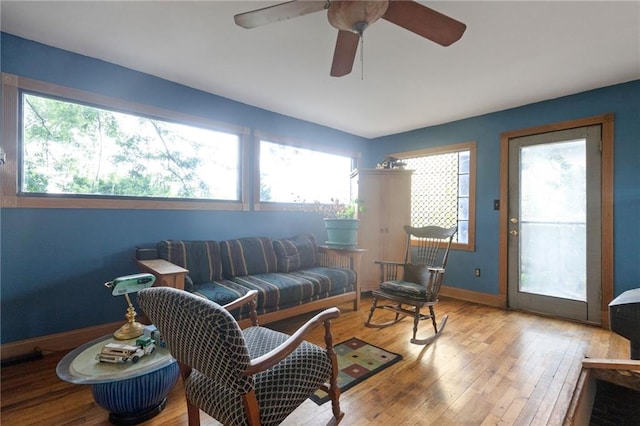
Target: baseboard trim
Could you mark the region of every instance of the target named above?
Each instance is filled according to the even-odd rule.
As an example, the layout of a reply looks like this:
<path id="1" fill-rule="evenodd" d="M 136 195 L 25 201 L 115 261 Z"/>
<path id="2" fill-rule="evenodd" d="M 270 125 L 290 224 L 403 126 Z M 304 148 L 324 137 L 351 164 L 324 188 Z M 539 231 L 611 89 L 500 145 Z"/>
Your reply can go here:
<path id="1" fill-rule="evenodd" d="M 504 303 L 503 298 L 498 295 L 484 293 L 453 287 L 445 286 L 443 285 L 440 290 L 440 295 L 444 297 L 449 297 L 455 299 L 496 307 L 504 309 L 506 307 Z"/>
<path id="2" fill-rule="evenodd" d="M 68 351 L 96 338 L 113 333 L 124 323 L 120 322 L 115 322 L 106 324 L 38 337 L 10 343 L 4 344 L 0 346 L 1 359 L 5 360 L 35 352 L 40 351 L 45 355 L 52 352 Z"/>
<path id="3" fill-rule="evenodd" d="M 68 351 L 96 338 L 112 333 L 122 325 L 122 322 L 116 322 L 69 331 L 0 345 L 0 358 L 4 360 L 31 353 L 38 351 L 42 351 L 44 355 L 53 352 Z M 451 287 L 446 286 L 442 286 L 440 293 L 443 297 L 447 297 L 501 308 L 505 307 L 499 296 Z"/>

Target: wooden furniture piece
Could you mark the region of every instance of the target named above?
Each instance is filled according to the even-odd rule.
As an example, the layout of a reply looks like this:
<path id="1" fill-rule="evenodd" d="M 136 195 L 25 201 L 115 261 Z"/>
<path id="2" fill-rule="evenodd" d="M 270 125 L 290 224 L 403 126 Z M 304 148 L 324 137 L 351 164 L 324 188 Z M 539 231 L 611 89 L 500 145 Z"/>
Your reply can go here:
<path id="1" fill-rule="evenodd" d="M 356 272 L 356 283 L 360 282 L 362 256 L 368 251 L 365 249 L 358 248 L 350 249 L 334 249 L 323 245 L 318 247 L 319 250 L 320 264 L 327 265 L 338 268 L 349 269 Z M 361 291 L 357 289 L 355 293 L 354 308 L 355 311 L 359 310 Z"/>
<path id="2" fill-rule="evenodd" d="M 59 378 L 70 383 L 91 385 L 94 398 L 97 404 L 109 412 L 109 420 L 114 424 L 137 424 L 152 418 L 162 411 L 166 404 L 167 396 L 179 377 L 178 364 L 165 347 L 157 346 L 153 353 L 142 357 L 138 362 L 116 364 L 101 362 L 96 359 L 103 346 L 109 343 L 121 343 L 135 345 L 135 340 L 115 340 L 112 335 L 106 335 L 85 344 L 68 353 L 57 365 L 56 372 Z"/>
<path id="3" fill-rule="evenodd" d="M 592 415 L 599 382 L 606 382 L 635 391 L 640 395 L 640 360 L 609 359 L 585 358 L 582 363 L 582 369 L 565 418 L 563 424 L 569 426 L 577 426 L 589 424 L 602 424 L 595 422 L 591 422 Z M 625 410 L 616 410 L 612 408 L 611 412 L 622 414 Z M 635 411 L 636 423 L 640 415 Z M 629 424 L 636 424 L 629 418 Z"/>
<path id="4" fill-rule="evenodd" d="M 357 198 L 361 201 L 364 210 L 357 215 L 360 220 L 360 227 L 358 233 L 358 247 L 368 250 L 362 258 L 363 269 L 359 278 L 360 291 L 364 292 L 377 289 L 379 284 L 377 268 L 374 267 L 374 261 L 380 259 L 401 262 L 405 239 L 403 226 L 411 222 L 411 177 L 412 171 L 399 169 L 364 169 L 356 171 L 351 177 L 358 190 Z"/>
<path id="5" fill-rule="evenodd" d="M 184 289 L 184 285 L 185 277 L 189 271 L 164 259 L 152 259 L 148 260 L 137 260 L 138 265 L 142 271 L 153 274 L 156 278 L 156 285 L 171 287 L 180 289 Z"/>
<path id="6" fill-rule="evenodd" d="M 330 328 L 330 320 L 339 317 L 340 311 L 336 308 L 327 309 L 313 317 L 291 336 L 256 325 L 255 302 L 258 292 L 254 290 L 224 307 L 216 303 L 188 292 L 166 287 L 142 289 L 138 295 L 139 304 L 157 327 L 180 366 L 183 378 L 190 426 L 200 425 L 200 408 L 225 425 L 278 425 L 317 389 L 325 390 L 332 399 L 332 412 L 337 423 L 342 419 L 339 402 L 340 391 L 336 381 L 338 372 L 336 355 L 333 349 L 333 339 Z M 242 330 L 229 312 L 247 304 L 251 306 L 253 326 Z M 303 340 L 309 332 L 321 325 L 325 328 L 325 349 Z"/>
<path id="7" fill-rule="evenodd" d="M 395 324 L 406 316 L 413 316 L 414 322 L 411 343 L 425 345 L 431 342 L 441 334 L 446 324 L 448 316 L 443 317 L 440 326 L 437 325 L 435 313 L 433 308 L 438 302 L 439 291 L 441 286 L 453 237 L 457 230 L 455 226 L 448 229 L 434 226 L 416 228 L 405 225 L 406 243 L 404 262 L 375 261 L 380 266 L 379 289 L 372 292 L 373 300 L 368 318 L 365 323 L 366 327 L 382 328 Z M 419 320 L 431 319 L 435 334 L 425 339 L 417 339 L 417 332 Z M 371 323 L 375 309 L 383 309 L 392 311 L 396 314 L 393 320 L 381 323 Z M 427 306 L 430 314 L 422 314 L 420 309 Z M 386 304 L 378 305 L 380 299 L 384 300 Z"/>
<path id="8" fill-rule="evenodd" d="M 361 258 L 367 251 L 362 249 L 331 249 L 325 246 L 318 246 L 318 264 L 323 267 L 348 269 L 354 271 L 356 277 L 355 290 L 340 294 L 298 304 L 294 306 L 260 314 L 260 323 L 266 324 L 302 314 L 339 305 L 348 302 L 353 302 L 354 311 L 360 308 L 360 293 L 359 289 Z M 136 260 L 141 271 L 153 274 L 156 278 L 155 286 L 165 286 L 185 290 L 185 278 L 190 271 L 164 259 L 152 259 L 150 260 Z M 249 318 L 240 320 L 241 328 L 251 325 Z"/>

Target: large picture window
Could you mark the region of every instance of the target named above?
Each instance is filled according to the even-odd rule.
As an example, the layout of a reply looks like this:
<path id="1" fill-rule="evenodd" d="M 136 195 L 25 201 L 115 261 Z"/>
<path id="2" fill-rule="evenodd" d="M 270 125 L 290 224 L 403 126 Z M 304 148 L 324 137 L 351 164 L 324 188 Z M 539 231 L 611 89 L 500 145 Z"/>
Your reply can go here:
<path id="1" fill-rule="evenodd" d="M 474 249 L 474 238 L 475 220 L 474 216 L 475 194 L 475 142 L 396 154 L 392 154 L 406 163 L 406 168 L 414 171 L 412 176 L 411 225 L 417 227 L 431 225 L 446 227 L 457 226 L 458 230 L 454 242 L 455 248 L 468 249 Z"/>
<path id="2" fill-rule="evenodd" d="M 191 126 L 97 107 L 23 91 L 21 95 L 20 115 L 21 127 L 19 193 L 33 195 L 65 195 L 166 198 L 173 199 L 225 200 L 236 201 L 240 199 L 240 135 Z"/>
<path id="3" fill-rule="evenodd" d="M 350 199 L 351 193 L 351 187 L 350 176 L 354 166 L 354 160 L 353 156 L 325 152 L 277 142 L 261 138 L 259 142 L 260 195 L 259 202 L 292 203 L 330 203 L 334 200 L 346 201 Z"/>

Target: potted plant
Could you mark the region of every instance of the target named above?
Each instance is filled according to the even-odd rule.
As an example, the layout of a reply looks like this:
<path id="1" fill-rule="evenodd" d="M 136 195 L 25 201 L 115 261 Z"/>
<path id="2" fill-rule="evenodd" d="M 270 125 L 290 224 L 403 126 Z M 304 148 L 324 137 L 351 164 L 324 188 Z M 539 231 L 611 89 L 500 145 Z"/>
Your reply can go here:
<path id="1" fill-rule="evenodd" d="M 331 204 L 318 204 L 320 211 L 324 216 L 325 228 L 327 232 L 327 239 L 326 243 L 328 247 L 340 249 L 352 249 L 357 247 L 357 233 L 359 225 L 359 221 L 356 217 L 356 213 L 363 210 L 358 199 L 353 200 L 348 203 L 342 203 L 337 199 L 333 199 Z"/>

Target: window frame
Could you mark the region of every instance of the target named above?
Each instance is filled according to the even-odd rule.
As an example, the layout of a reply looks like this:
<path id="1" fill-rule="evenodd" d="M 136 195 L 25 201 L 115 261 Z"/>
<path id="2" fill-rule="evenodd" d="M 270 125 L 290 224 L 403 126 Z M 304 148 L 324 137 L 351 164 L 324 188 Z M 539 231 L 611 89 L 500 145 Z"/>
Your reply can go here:
<path id="1" fill-rule="evenodd" d="M 269 142 L 309 150 L 318 151 L 324 153 L 343 156 L 352 158 L 352 172 L 358 168 L 361 156 L 361 152 L 342 150 L 338 148 L 334 148 L 294 138 L 280 136 L 260 131 L 254 131 L 254 144 L 253 148 L 254 156 L 253 202 L 255 210 L 276 211 L 313 211 L 317 206 L 311 203 L 294 203 L 282 202 L 260 201 L 260 144 L 263 140 Z"/>
<path id="2" fill-rule="evenodd" d="M 468 239 L 467 243 L 452 242 L 451 249 L 467 251 L 475 251 L 475 225 L 476 219 L 475 215 L 476 195 L 476 175 L 477 149 L 475 140 L 463 143 L 447 145 L 397 153 L 390 154 L 390 156 L 397 158 L 400 160 L 411 158 L 451 153 L 463 151 L 469 151 L 469 202 Z"/>
<path id="3" fill-rule="evenodd" d="M 2 73 L 2 120 L 3 126 L 1 146 L 6 155 L 6 163 L 0 170 L 2 185 L 0 193 L 0 203 L 1 207 L 26 208 L 88 208 L 111 209 L 174 209 L 197 210 L 248 210 L 247 166 L 246 155 L 250 139 L 250 130 L 245 127 L 219 122 L 205 118 L 114 98 L 107 96 L 5 73 Z M 22 90 L 35 95 L 40 95 L 116 111 L 121 113 L 135 115 L 223 132 L 237 134 L 240 140 L 239 189 L 241 198 L 237 201 L 233 200 L 170 199 L 151 197 L 127 197 L 92 195 L 44 194 L 19 193 L 20 151 L 20 104 Z"/>

